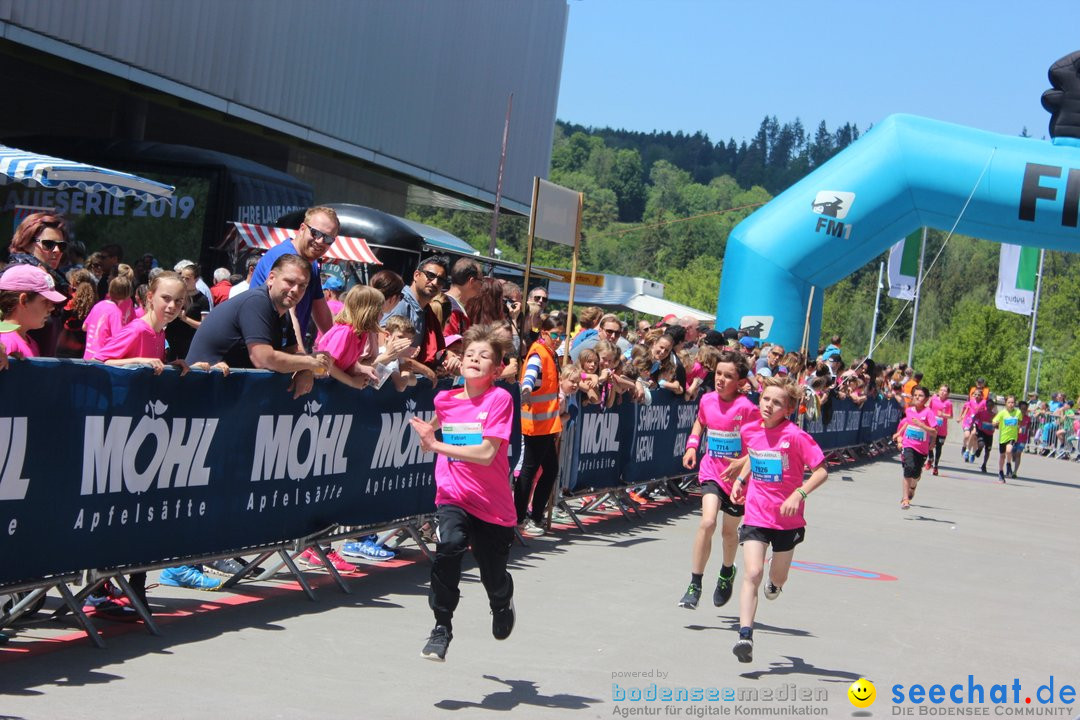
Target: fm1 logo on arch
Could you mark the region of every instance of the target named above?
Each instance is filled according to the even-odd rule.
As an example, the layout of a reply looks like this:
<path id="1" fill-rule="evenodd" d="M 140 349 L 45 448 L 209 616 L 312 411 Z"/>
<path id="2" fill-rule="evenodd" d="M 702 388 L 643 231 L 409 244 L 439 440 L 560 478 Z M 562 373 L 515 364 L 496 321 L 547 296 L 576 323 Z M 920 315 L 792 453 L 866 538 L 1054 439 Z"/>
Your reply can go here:
<path id="1" fill-rule="evenodd" d="M 852 225 L 841 222 L 849 213 L 855 198 L 855 193 L 843 191 L 826 191 L 818 192 L 811 207 L 814 213 L 821 215 L 816 222 L 815 232 L 824 233 L 831 236 L 849 239 L 851 235 Z"/>

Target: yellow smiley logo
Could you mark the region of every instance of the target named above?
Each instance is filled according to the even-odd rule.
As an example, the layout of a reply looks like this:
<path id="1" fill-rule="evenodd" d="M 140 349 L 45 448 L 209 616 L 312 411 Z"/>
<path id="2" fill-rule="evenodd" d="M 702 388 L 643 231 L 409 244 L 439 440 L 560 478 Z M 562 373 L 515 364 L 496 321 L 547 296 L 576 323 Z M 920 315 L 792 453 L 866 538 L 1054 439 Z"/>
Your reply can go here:
<path id="1" fill-rule="evenodd" d="M 873 704 L 876 698 L 876 690 L 873 684 L 864 678 L 860 678 L 849 687 L 848 692 L 848 697 L 853 706 L 860 708 L 866 708 Z"/>

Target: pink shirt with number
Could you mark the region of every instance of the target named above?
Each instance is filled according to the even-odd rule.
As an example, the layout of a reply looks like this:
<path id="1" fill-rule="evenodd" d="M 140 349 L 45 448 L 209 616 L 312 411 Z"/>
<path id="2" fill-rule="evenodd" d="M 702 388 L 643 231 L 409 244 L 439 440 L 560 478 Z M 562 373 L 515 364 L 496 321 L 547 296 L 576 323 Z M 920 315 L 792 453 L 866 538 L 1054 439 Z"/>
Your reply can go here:
<path id="1" fill-rule="evenodd" d="M 316 350 L 329 352 L 333 358 L 336 366 L 347 373 L 363 355 L 367 345 L 365 340 L 368 334 L 363 334 L 362 338 L 357 336 L 353 326 L 339 323 L 336 324 L 316 341 Z"/>
<path id="2" fill-rule="evenodd" d="M 123 325 L 121 308 L 113 301 L 106 299 L 95 304 L 86 318 L 84 325 L 86 329 L 86 341 L 84 353 L 84 360 L 101 359 L 98 354 L 111 337 L 119 332 Z"/>
<path id="3" fill-rule="evenodd" d="M 974 400 L 969 399 L 963 406 L 962 417 L 962 423 L 965 429 L 969 428 L 973 425 L 974 418 L 978 413 L 985 410 L 986 406 L 985 400 L 982 399 Z"/>
<path id="4" fill-rule="evenodd" d="M 19 353 L 28 358 L 39 356 L 39 348 L 35 340 L 29 337 L 24 338 L 16 331 L 0 334 L 0 342 L 4 347 L 7 354 Z"/>
<path id="5" fill-rule="evenodd" d="M 464 397 L 463 389 L 457 388 L 440 392 L 436 395 L 434 403 L 444 442 L 453 445 L 465 446 L 481 444 L 484 437 L 503 441 L 491 463 L 486 466 L 471 462 L 455 460 L 439 455 L 436 462 L 435 475 L 437 489 L 435 501 L 436 505 L 454 505 L 485 522 L 510 527 L 516 525 L 516 512 L 510 487 L 508 455 L 515 409 L 511 395 L 504 389 L 493 386 L 481 395 L 473 398 Z"/>
<path id="6" fill-rule="evenodd" d="M 165 359 L 165 331 L 159 333 L 154 331 L 150 325 L 140 319 L 123 326 L 117 334 L 111 337 L 107 343 L 99 350 L 97 359 L 104 361 L 114 359 L 153 358 L 161 360 Z"/>
<path id="7" fill-rule="evenodd" d="M 901 421 L 899 428 L 902 434 L 902 448 L 910 448 L 922 455 L 929 454 L 930 432 L 909 422 L 913 420 L 917 420 L 932 428 L 936 427 L 937 419 L 936 413 L 927 405 L 921 410 L 917 410 L 914 405 L 906 409 L 904 417 Z"/>
<path id="8" fill-rule="evenodd" d="M 948 420 L 953 417 L 953 407 L 951 402 L 946 400 L 942 400 L 936 395 L 931 397 L 928 405 L 935 414 L 938 437 L 945 438 L 948 433 Z"/>
<path id="9" fill-rule="evenodd" d="M 781 516 L 780 509 L 781 504 L 803 484 L 805 468 L 814 468 L 824 463 L 824 456 L 820 448 L 810 435 L 786 418 L 775 427 L 766 429 L 760 421 L 744 425 L 741 432 L 743 445 L 750 457 L 750 473 L 747 478 L 744 524 L 752 526 L 786 530 L 804 527 L 803 504 L 799 505 L 797 512 L 790 516 Z"/>
<path id="10" fill-rule="evenodd" d="M 704 427 L 700 442 L 703 453 L 699 469 L 699 483 L 712 482 L 718 484 L 730 495 L 731 483 L 724 475 L 731 461 L 744 455 L 740 432 L 742 426 L 761 419 L 759 409 L 744 395 L 738 395 L 730 402 L 723 401 L 717 392 L 713 391 L 702 396 L 698 410 L 697 419 Z"/>

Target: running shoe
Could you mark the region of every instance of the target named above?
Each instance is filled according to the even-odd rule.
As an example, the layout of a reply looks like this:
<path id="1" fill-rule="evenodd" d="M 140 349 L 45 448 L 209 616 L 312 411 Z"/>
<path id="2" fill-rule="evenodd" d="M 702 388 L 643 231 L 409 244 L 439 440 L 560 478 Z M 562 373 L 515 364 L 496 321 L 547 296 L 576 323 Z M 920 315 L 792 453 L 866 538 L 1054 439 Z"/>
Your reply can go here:
<path id="1" fill-rule="evenodd" d="M 749 663 L 752 661 L 753 647 L 753 640 L 750 638 L 740 638 L 733 647 L 732 651 L 741 663 Z"/>
<path id="2" fill-rule="evenodd" d="M 340 573 L 350 573 L 356 571 L 356 566 L 348 562 L 335 550 L 331 549 L 327 554 L 327 558 L 332 566 Z M 297 558 L 301 563 L 309 567 L 319 568 L 323 567 L 323 561 L 313 549 L 309 548 Z"/>
<path id="3" fill-rule="evenodd" d="M 910 502 L 906 499 L 902 499 L 900 502 L 900 506 L 902 510 L 906 510 L 910 508 Z"/>
<path id="4" fill-rule="evenodd" d="M 223 581 L 215 578 L 211 578 L 194 566 L 181 566 L 172 568 L 166 568 L 161 571 L 158 584 L 185 588 L 212 591 L 220 589 Z"/>
<path id="5" fill-rule="evenodd" d="M 1005 475 L 1003 472 L 999 471 L 999 483 L 1004 483 L 1006 482 Z"/>
<path id="6" fill-rule="evenodd" d="M 646 498 L 635 492 L 631 491 L 626 494 L 635 503 L 639 505 L 645 505 L 648 501 Z"/>
<path id="7" fill-rule="evenodd" d="M 514 604 L 512 600 L 509 605 L 499 610 L 492 610 L 492 633 L 495 639 L 499 640 L 503 640 L 509 637 L 513 629 L 516 617 Z"/>
<path id="8" fill-rule="evenodd" d="M 719 575 L 713 595 L 713 602 L 715 607 L 720 607 L 726 604 L 732 595 L 734 578 L 736 573 L 736 568 L 732 566 L 732 572 L 730 577 L 726 577 Z"/>
<path id="9" fill-rule="evenodd" d="M 932 468 L 932 462 L 928 460 L 925 464 L 924 469 L 926 469 L 928 470 Z"/>
<path id="10" fill-rule="evenodd" d="M 87 615 L 122 622 L 138 622 L 140 618 L 136 610 L 128 603 L 126 599 L 122 602 L 116 599 L 110 598 L 105 595 L 92 595 L 85 598 L 82 610 Z"/>
<path id="11" fill-rule="evenodd" d="M 696 608 L 700 599 L 701 593 L 701 587 L 692 583 L 688 587 L 683 597 L 678 603 L 678 607 L 692 610 Z"/>
<path id="12" fill-rule="evenodd" d="M 1012 479 L 1017 479 L 1018 476 L 1016 471 L 1015 470 L 1008 476 Z"/>
<path id="13" fill-rule="evenodd" d="M 452 638 L 452 634 L 446 626 L 440 625 L 436 625 L 432 631 L 426 644 L 422 650 L 421 655 L 426 658 L 431 660 L 440 662 L 444 661 L 448 647 Z"/>
<path id="14" fill-rule="evenodd" d="M 396 553 L 378 544 L 373 540 L 368 537 L 360 541 L 348 541 L 343 544 L 341 554 L 348 557 L 354 557 L 368 560 L 376 562 L 381 562 L 393 559 L 396 555 Z"/>
<path id="15" fill-rule="evenodd" d="M 933 467 L 932 474 L 935 476 L 939 475 L 939 471 L 937 467 L 935 467 L 934 469 Z"/>
<path id="16" fill-rule="evenodd" d="M 986 473 L 988 472 L 985 463 L 981 466 L 981 471 L 982 473 Z"/>
<path id="17" fill-rule="evenodd" d="M 521 531 L 523 535 L 530 537 L 540 537 L 545 535 L 547 531 L 545 529 L 542 524 L 537 523 L 532 518 L 527 518 Z"/>
<path id="18" fill-rule="evenodd" d="M 1013 472 L 1012 465 L 1011 463 L 1006 463 L 1005 474 L 1005 475 L 1010 476 L 1012 476 Z"/>
<path id="19" fill-rule="evenodd" d="M 207 564 L 206 568 L 209 572 L 229 578 L 233 577 L 243 571 L 244 565 L 239 562 L 235 559 L 227 558 L 223 558 Z"/>
<path id="20" fill-rule="evenodd" d="M 777 598 L 781 592 L 782 588 L 774 585 L 770 582 L 768 582 L 765 587 L 764 591 L 764 595 L 766 599 L 773 600 Z"/>

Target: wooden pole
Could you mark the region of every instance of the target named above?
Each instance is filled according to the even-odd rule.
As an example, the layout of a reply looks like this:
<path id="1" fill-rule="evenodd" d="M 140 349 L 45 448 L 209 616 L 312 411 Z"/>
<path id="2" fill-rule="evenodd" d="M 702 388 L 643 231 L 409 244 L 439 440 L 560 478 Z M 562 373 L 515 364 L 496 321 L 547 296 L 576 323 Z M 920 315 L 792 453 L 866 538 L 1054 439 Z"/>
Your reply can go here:
<path id="1" fill-rule="evenodd" d="M 526 327 L 530 313 L 528 305 L 529 284 L 530 278 L 538 203 L 540 177 L 534 176 L 534 184 L 533 188 L 529 222 L 526 259 L 523 284 L 523 295 L 525 303 L 521 317 L 519 330 L 520 346 L 520 354 L 523 359 L 528 351 L 528 346 L 526 342 L 528 328 Z"/>
<path id="2" fill-rule="evenodd" d="M 567 319 L 565 342 L 565 357 L 569 362 L 570 350 L 570 334 L 572 330 L 572 320 L 576 282 L 576 277 L 580 248 L 581 228 L 583 212 L 583 193 L 579 193 L 572 262 Z"/>
<path id="3" fill-rule="evenodd" d="M 807 361 L 807 365 L 809 365 L 809 357 L 808 352 L 809 346 L 810 322 L 815 291 L 815 287 L 811 285 L 804 324 L 804 328 L 801 346 L 801 351 L 804 357 Z"/>

